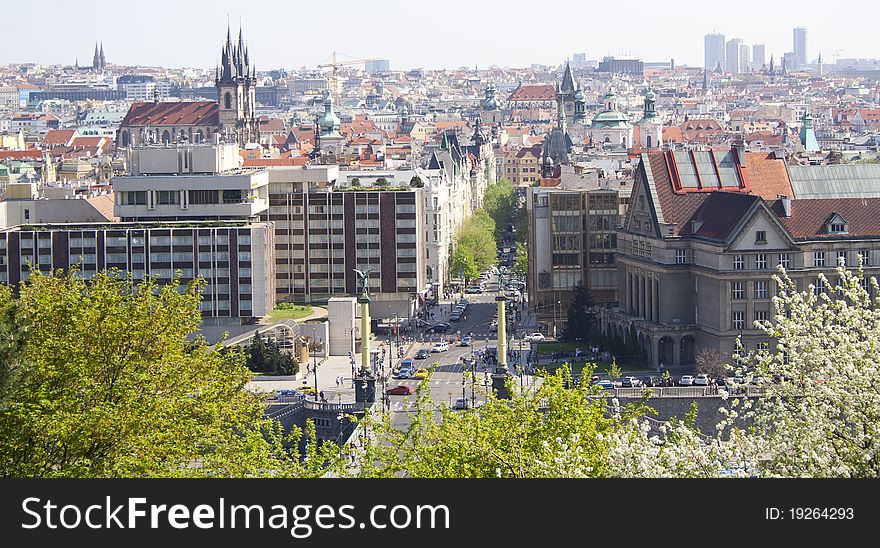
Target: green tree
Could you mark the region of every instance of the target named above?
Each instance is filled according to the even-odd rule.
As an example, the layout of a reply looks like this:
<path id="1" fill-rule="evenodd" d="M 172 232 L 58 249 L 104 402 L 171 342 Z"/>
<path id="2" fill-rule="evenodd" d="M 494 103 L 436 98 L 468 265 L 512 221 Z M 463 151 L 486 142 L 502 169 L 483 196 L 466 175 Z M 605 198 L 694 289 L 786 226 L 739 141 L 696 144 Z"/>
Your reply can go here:
<path id="1" fill-rule="evenodd" d="M 460 250 L 474 263 L 478 273 L 497 263 L 497 248 L 493 234 L 494 226 L 491 219 L 485 213 L 477 212 L 460 227 L 455 238 L 455 249 Z M 458 272 L 453 269 L 453 273 Z"/>
<path id="2" fill-rule="evenodd" d="M 487 186 L 483 200 L 483 208 L 495 222 L 495 239 L 500 242 L 504 232 L 512 225 L 520 233 L 524 227 L 525 223 L 524 208 L 520 207 L 515 188 L 512 182 L 507 179 L 502 179 Z"/>
<path id="3" fill-rule="evenodd" d="M 0 285 L 0 414 L 3 411 L 7 398 L 23 380 L 28 370 L 26 361 L 24 357 L 24 347 L 29 325 L 28 320 L 21 311 L 17 301 L 13 297 L 11 289 L 5 285 Z"/>
<path id="4" fill-rule="evenodd" d="M 418 175 L 414 175 L 411 179 L 409 185 L 410 183 L 410 187 L 415 188 L 423 188 L 425 185 L 421 178 Z"/>
<path id="5" fill-rule="evenodd" d="M 319 449 L 312 441 L 306 447 L 308 458 L 303 464 L 296 446 L 302 432 L 295 429 L 286 439 L 278 423 L 264 418 L 264 401 L 244 387 L 251 377 L 240 351 L 215 352 L 200 338 L 190 338 L 199 329 L 200 282 L 192 282 L 180 293 L 176 281 L 162 287 L 148 280 L 141 283 L 102 272 L 85 281 L 75 271 L 47 276 L 35 271 L 21 289 L 15 307 L 29 327 L 23 354 L 29 371 L 9 395 L 0 414 L 0 477 L 159 477 L 182 476 L 237 477 L 253 475 L 316 476 L 324 473 L 325 463 L 338 463 L 332 443 Z M 292 457 L 284 446 L 292 444 Z"/>
<path id="6" fill-rule="evenodd" d="M 453 253 L 450 263 L 451 272 L 455 276 L 462 276 L 467 281 L 472 280 L 479 276 L 480 270 L 477 268 L 472 255 L 468 253 L 464 246 L 459 246 Z"/>
<path id="7" fill-rule="evenodd" d="M 528 274 L 528 247 L 526 243 L 518 241 L 516 245 L 516 258 L 513 267 L 513 273 L 516 275 L 524 276 Z"/>
<path id="8" fill-rule="evenodd" d="M 567 314 L 567 322 L 565 327 L 562 331 L 560 338 L 567 341 L 587 341 L 594 325 L 595 313 L 593 309 L 594 303 L 589 289 L 579 281 L 574 287 L 571 300 L 568 307 Z"/>
<path id="9" fill-rule="evenodd" d="M 570 370 L 565 366 L 546 378 L 535 393 L 514 391 L 511 400 L 499 400 L 490 396 L 484 406 L 462 412 L 453 411 L 443 405 L 438 406 L 431 401 L 427 382 L 420 385 L 410 425 L 401 432 L 380 418 L 368 416 L 364 425 L 376 433 L 358 462 L 359 476 L 364 477 L 474 478 L 604 477 L 612 474 L 613 464 L 607 458 L 606 436 L 614 430 L 615 422 L 606 416 L 605 400 L 593 397 L 598 389 L 584 383 L 574 389 L 565 389 L 566 380 L 570 380 Z M 632 408 L 627 413 L 639 413 L 640 409 Z"/>
<path id="10" fill-rule="evenodd" d="M 259 333 L 255 333 L 254 337 L 251 342 L 245 349 L 247 367 L 252 371 L 272 375 L 293 375 L 299 370 L 299 366 L 293 354 L 284 352 L 276 342 L 263 340 Z"/>

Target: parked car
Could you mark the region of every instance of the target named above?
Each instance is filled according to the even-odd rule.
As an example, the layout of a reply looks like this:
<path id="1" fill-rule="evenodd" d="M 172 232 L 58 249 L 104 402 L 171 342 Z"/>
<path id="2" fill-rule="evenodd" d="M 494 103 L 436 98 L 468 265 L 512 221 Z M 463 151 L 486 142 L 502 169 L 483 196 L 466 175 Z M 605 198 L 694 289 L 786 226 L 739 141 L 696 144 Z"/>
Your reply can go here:
<path id="1" fill-rule="evenodd" d="M 279 389 L 274 393 L 274 397 L 277 398 L 294 397 L 299 396 L 303 396 L 303 394 L 294 390 L 290 389 Z"/>
<path id="2" fill-rule="evenodd" d="M 524 335 L 523 340 L 534 342 L 542 342 L 545 340 L 545 336 L 540 333 L 537 332 Z"/>
<path id="3" fill-rule="evenodd" d="M 387 390 L 387 395 L 409 395 L 414 394 L 416 390 L 414 387 L 405 385 L 399 385 L 394 387 Z"/>
<path id="4" fill-rule="evenodd" d="M 449 344 L 445 342 L 441 342 L 432 346 L 431 351 L 432 353 L 436 353 L 448 351 L 449 349 Z"/>
<path id="5" fill-rule="evenodd" d="M 412 378 L 419 380 L 425 379 L 429 376 L 429 371 L 425 368 L 419 368 L 414 373 Z"/>
<path id="6" fill-rule="evenodd" d="M 305 395 L 310 395 L 315 394 L 317 393 L 317 389 L 315 387 L 307 385 L 302 385 L 297 388 L 297 391 Z"/>
<path id="7" fill-rule="evenodd" d="M 466 288 L 465 293 L 472 294 L 480 294 L 484 291 L 481 287 L 477 286 L 470 286 Z"/>
<path id="8" fill-rule="evenodd" d="M 453 405 L 451 409 L 458 410 L 465 410 L 470 408 L 470 400 L 467 398 L 458 398 Z"/>
<path id="9" fill-rule="evenodd" d="M 610 390 L 615 387 L 613 382 L 609 380 L 600 380 L 595 382 L 591 383 L 591 385 L 596 386 L 603 390 Z"/>
<path id="10" fill-rule="evenodd" d="M 657 387 L 662 386 L 662 381 L 659 377 L 653 376 L 648 376 L 643 379 L 643 386 Z"/>
<path id="11" fill-rule="evenodd" d="M 462 338 L 459 344 L 459 346 L 464 347 L 468 347 L 472 344 L 473 340 L 471 336 L 467 336 Z"/>
<path id="12" fill-rule="evenodd" d="M 417 351 L 415 355 L 415 359 L 425 359 L 429 357 L 430 353 L 428 349 L 426 349 L 422 348 Z"/>
<path id="13" fill-rule="evenodd" d="M 642 381 L 637 378 L 633 376 L 627 376 L 622 379 L 621 384 L 622 387 L 638 387 L 642 386 Z"/>
<path id="14" fill-rule="evenodd" d="M 679 386 L 692 386 L 694 383 L 694 377 L 690 375 L 684 375 L 680 378 L 679 382 Z"/>
<path id="15" fill-rule="evenodd" d="M 456 322 L 460 321 L 462 317 L 461 312 L 457 309 L 453 311 L 449 318 L 450 321 Z"/>
<path id="16" fill-rule="evenodd" d="M 439 322 L 441 323 L 434 324 L 425 329 L 425 333 L 444 333 L 450 329 L 450 324 L 443 322 Z"/>
<path id="17" fill-rule="evenodd" d="M 694 379 L 693 384 L 700 386 L 708 386 L 710 383 L 708 375 L 704 374 L 698 374 Z"/>

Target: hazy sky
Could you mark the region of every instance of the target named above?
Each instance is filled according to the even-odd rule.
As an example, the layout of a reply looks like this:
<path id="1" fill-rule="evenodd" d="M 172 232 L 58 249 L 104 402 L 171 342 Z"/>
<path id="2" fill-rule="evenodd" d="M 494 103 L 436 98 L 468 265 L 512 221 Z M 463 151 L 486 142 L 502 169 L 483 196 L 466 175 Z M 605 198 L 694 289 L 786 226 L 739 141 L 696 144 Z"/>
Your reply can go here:
<path id="1" fill-rule="evenodd" d="M 765 43 L 768 58 L 792 50 L 792 27 L 806 26 L 808 57 L 812 61 L 822 49 L 824 61 L 833 62 L 836 53 L 841 57 L 880 57 L 880 48 L 873 29 L 860 29 L 859 20 L 873 26 L 878 12 L 876 3 L 864 0 L 838 2 L 743 0 L 729 2 L 685 0 L 574 1 L 466 0 L 365 0 L 290 0 L 286 2 L 147 0 L 141 2 L 48 0 L 37 2 L 18 2 L 4 6 L 3 46 L 0 50 L 0 64 L 27 62 L 73 64 L 77 57 L 81 64 L 91 64 L 95 40 L 103 41 L 107 62 L 129 65 L 141 65 L 214 67 L 220 55 L 228 18 L 236 35 L 240 16 L 251 58 L 259 70 L 282 67 L 295 68 L 329 62 L 333 50 L 354 57 L 390 58 L 392 69 L 504 66 L 521 67 L 536 63 L 556 65 L 575 52 L 585 52 L 588 59 L 601 59 L 603 55 L 636 56 L 648 62 L 675 59 L 677 64 L 703 66 L 703 36 L 714 29 L 729 38 L 741 37 L 745 44 Z"/>

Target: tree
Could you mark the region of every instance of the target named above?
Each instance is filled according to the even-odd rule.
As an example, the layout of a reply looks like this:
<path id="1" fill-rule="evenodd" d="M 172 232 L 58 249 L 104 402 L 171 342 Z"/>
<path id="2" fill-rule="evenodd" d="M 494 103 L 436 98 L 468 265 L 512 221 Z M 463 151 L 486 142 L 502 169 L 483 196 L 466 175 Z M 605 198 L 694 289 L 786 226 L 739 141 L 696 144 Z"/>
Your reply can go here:
<path id="1" fill-rule="evenodd" d="M 259 333 L 255 333 L 251 343 L 245 349 L 247 367 L 252 371 L 272 375 L 294 375 L 299 369 L 299 365 L 293 354 L 284 352 L 276 342 L 263 340 Z"/>
<path id="2" fill-rule="evenodd" d="M 361 183 L 359 179 L 359 178 L 356 177 L 351 180 L 351 186 L 354 187 L 361 187 Z"/>
<path id="3" fill-rule="evenodd" d="M 451 258 L 451 272 L 456 276 L 461 276 L 467 281 L 472 280 L 479 276 L 480 271 L 476 266 L 472 257 L 462 245 L 456 248 Z"/>
<path id="4" fill-rule="evenodd" d="M 28 371 L 27 363 L 24 357 L 24 347 L 29 325 L 28 320 L 21 311 L 17 301 L 13 298 L 11 289 L 5 285 L 0 285 L 0 413 L 2 413 L 8 396 L 15 391 L 16 387 L 22 382 Z"/>
<path id="5" fill-rule="evenodd" d="M 594 323 L 595 313 L 593 310 L 594 304 L 591 294 L 588 288 L 579 281 L 573 288 L 572 297 L 567 312 L 567 321 L 566 325 L 562 331 L 560 338 L 567 341 L 587 341 Z"/>
<path id="6" fill-rule="evenodd" d="M 317 476 L 324 472 L 324 463 L 337 463 L 332 444 L 318 449 L 313 442 L 307 446 L 308 461 L 301 464 L 296 446 L 301 433 L 296 428 L 288 439 L 282 435 L 280 424 L 264 418 L 264 402 L 244 387 L 251 377 L 240 351 L 215 352 L 200 338 L 191 339 L 200 324 L 200 282 L 192 282 L 180 293 L 178 280 L 162 287 L 149 280 L 140 283 L 100 271 L 86 281 L 74 271 L 47 276 L 33 270 L 14 305 L 29 326 L 24 353 L 29 373 L 16 385 L 0 415 L 0 477 L 148 477 L 181 476 L 239 477 L 248 475 Z M 284 447 L 289 442 L 293 447 L 292 458 Z"/>
<path id="7" fill-rule="evenodd" d="M 528 274 L 528 250 L 527 245 L 523 242 L 517 242 L 516 247 L 516 257 L 513 268 L 513 272 L 515 275 L 524 276 Z"/>
<path id="8" fill-rule="evenodd" d="M 482 407 L 457 413 L 444 405 L 438 406 L 431 401 L 428 383 L 419 386 L 411 423 L 405 431 L 396 430 L 389 422 L 369 416 L 363 425 L 376 433 L 357 463 L 358 473 L 361 477 L 472 478 L 606 477 L 612 474 L 614 463 L 608 460 L 607 441 L 615 423 L 607 417 L 604 399 L 593 397 L 598 389 L 584 383 L 574 389 L 563 388 L 571 378 L 567 365 L 547 377 L 535 393 L 513 391 L 511 400 L 500 400 L 491 395 Z M 640 412 L 635 407 L 629 413 Z"/>
<path id="9" fill-rule="evenodd" d="M 727 367 L 722 358 L 721 354 L 716 348 L 704 347 L 697 354 L 695 360 L 696 365 L 695 369 L 698 374 L 705 374 L 712 378 L 720 378 L 726 376 L 727 372 Z"/>
<path id="10" fill-rule="evenodd" d="M 378 177 L 380 178 L 377 178 L 374 184 L 376 186 L 382 187 L 386 186 L 388 182 L 387 179 L 383 177 Z"/>
<path id="11" fill-rule="evenodd" d="M 423 188 L 425 185 L 421 178 L 418 175 L 414 175 L 411 179 L 409 185 L 410 183 L 410 187 L 415 188 Z"/>
<path id="12" fill-rule="evenodd" d="M 497 250 L 493 236 L 494 222 L 485 212 L 476 211 L 459 229 L 455 237 L 455 252 L 451 258 L 450 264 L 453 275 L 457 275 L 460 267 L 475 274 L 465 277 L 471 279 L 477 277 L 479 273 L 497 263 Z M 473 269 L 468 265 L 473 264 Z"/>
<path id="13" fill-rule="evenodd" d="M 525 221 L 524 209 L 520 206 L 515 187 L 509 179 L 502 179 L 487 186 L 483 200 L 483 208 L 495 222 L 494 237 L 499 242 L 503 240 L 504 233 L 512 225 L 518 233 L 522 231 Z"/>

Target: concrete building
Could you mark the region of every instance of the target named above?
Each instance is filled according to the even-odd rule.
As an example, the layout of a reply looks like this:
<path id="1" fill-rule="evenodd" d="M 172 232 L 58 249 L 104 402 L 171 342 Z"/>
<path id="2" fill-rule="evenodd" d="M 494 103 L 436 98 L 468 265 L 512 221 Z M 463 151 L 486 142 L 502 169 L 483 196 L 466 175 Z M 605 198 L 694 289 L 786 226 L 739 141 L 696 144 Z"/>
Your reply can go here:
<path id="1" fill-rule="evenodd" d="M 725 52 L 725 34 L 713 33 L 705 35 L 704 40 L 704 67 L 710 71 L 716 69 L 717 66 L 726 67 L 725 61 L 726 57 Z"/>
<path id="2" fill-rule="evenodd" d="M 752 71 L 760 71 L 764 65 L 766 61 L 765 54 L 765 44 L 754 44 L 751 49 L 752 53 L 752 57 L 751 68 Z"/>
<path id="3" fill-rule="evenodd" d="M 376 60 L 365 61 L 365 73 L 372 74 L 382 72 L 386 72 L 390 71 L 390 60 L 386 59 L 374 59 Z"/>
<path id="4" fill-rule="evenodd" d="M 250 323 L 274 309 L 275 298 L 273 266 L 274 260 L 273 230 L 270 223 L 250 223 L 245 221 L 205 222 L 188 221 L 184 223 L 113 223 L 20 225 L 0 231 L 0 282 L 15 286 L 30 275 L 31 267 L 47 274 L 56 269 L 79 265 L 81 275 L 87 278 L 104 269 L 117 269 L 123 273 L 130 273 L 136 281 L 152 276 L 160 283 L 168 283 L 179 273 L 181 283 L 185 284 L 197 277 L 203 277 L 208 283 L 202 290 L 202 301 L 199 306 L 205 323 Z"/>
<path id="5" fill-rule="evenodd" d="M 556 336 L 564 326 L 573 288 L 578 282 L 588 287 L 596 304 L 612 304 L 618 301 L 617 267 L 614 256 L 617 250 L 617 228 L 619 224 L 620 193 L 611 180 L 595 178 L 595 184 L 573 184 L 569 186 L 528 188 L 526 194 L 529 259 L 527 288 L 530 305 L 549 334 Z"/>
<path id="6" fill-rule="evenodd" d="M 540 143 L 530 147 L 523 147 L 519 149 L 509 150 L 503 155 L 502 172 L 502 177 L 511 180 L 515 186 L 529 186 L 537 182 L 541 177 L 541 163 L 542 145 Z"/>
<path id="7" fill-rule="evenodd" d="M 202 220 L 247 219 L 254 220 L 269 207 L 269 176 L 266 170 L 243 170 L 237 145 L 233 143 L 219 143 L 208 145 L 155 146 L 132 148 L 128 152 L 129 175 L 114 177 L 112 183 L 116 199 L 116 215 L 124 221 L 159 221 L 195 219 Z"/>

